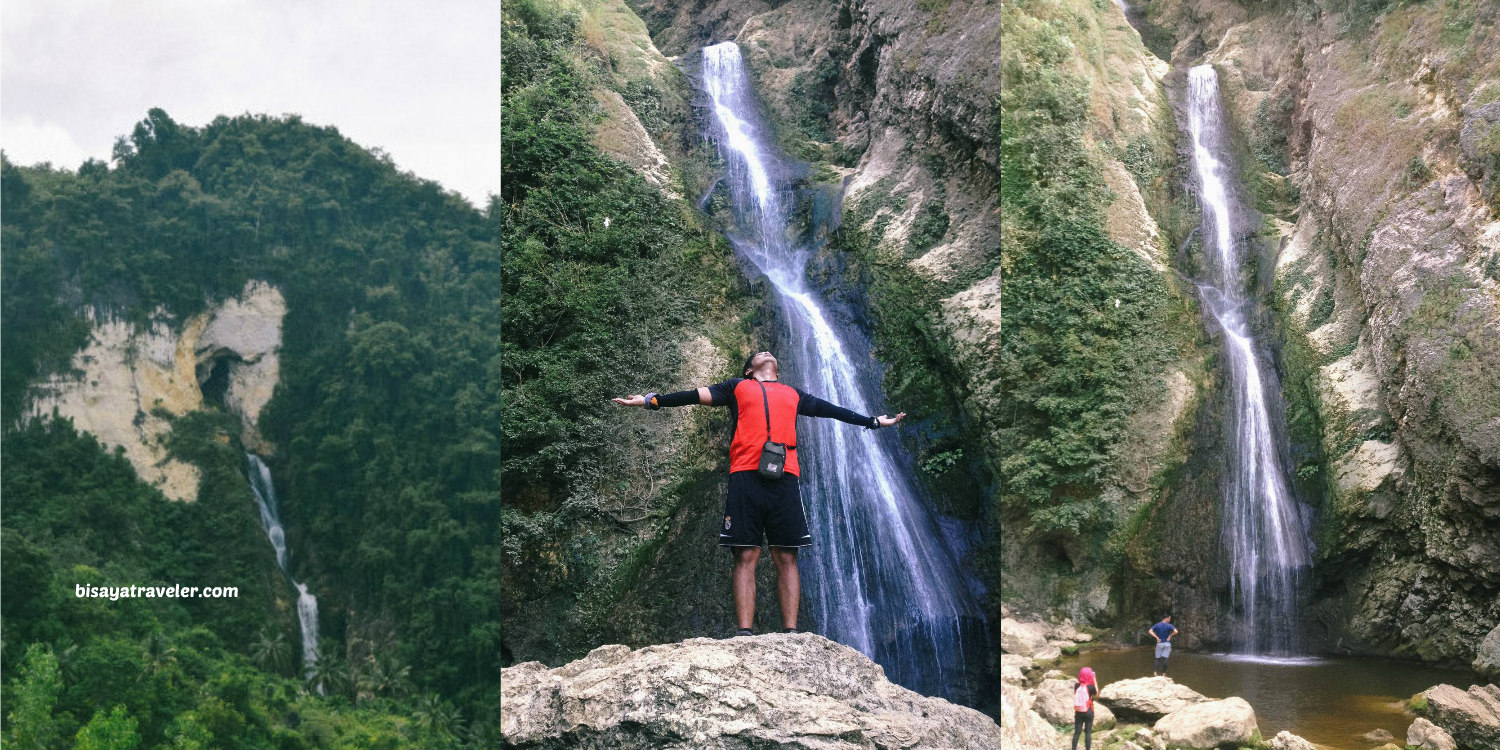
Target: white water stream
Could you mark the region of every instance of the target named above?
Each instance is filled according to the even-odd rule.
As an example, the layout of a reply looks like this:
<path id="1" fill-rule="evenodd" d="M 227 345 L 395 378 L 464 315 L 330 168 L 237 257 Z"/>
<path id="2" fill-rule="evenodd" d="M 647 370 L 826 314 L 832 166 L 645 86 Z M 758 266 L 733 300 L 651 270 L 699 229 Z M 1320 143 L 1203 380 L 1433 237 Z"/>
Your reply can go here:
<path id="1" fill-rule="evenodd" d="M 309 592 L 306 584 L 298 582 L 292 577 L 288 567 L 288 558 L 284 530 L 278 516 L 277 500 L 270 470 L 259 457 L 253 454 L 247 454 L 249 469 L 248 474 L 252 490 L 258 506 L 263 527 L 274 548 L 278 565 L 299 593 L 298 600 L 298 615 L 302 639 L 303 663 L 305 674 L 310 677 L 318 658 L 318 614 L 316 597 Z"/>
<path id="2" fill-rule="evenodd" d="M 1305 507 L 1291 492 L 1280 436 L 1284 434 L 1280 385 L 1248 322 L 1254 306 L 1244 293 L 1240 270 L 1244 245 L 1236 239 L 1228 153 L 1215 69 L 1207 64 L 1189 70 L 1188 119 L 1202 219 L 1202 235 L 1211 246 L 1205 254 L 1212 280 L 1198 285 L 1202 301 L 1223 334 L 1225 384 L 1229 394 L 1226 437 L 1227 441 L 1221 536 L 1230 564 L 1230 585 L 1235 607 L 1236 631 L 1234 637 L 1236 650 L 1251 653 L 1287 654 L 1298 650 L 1296 627 L 1300 578 L 1311 565 L 1312 553 Z"/>

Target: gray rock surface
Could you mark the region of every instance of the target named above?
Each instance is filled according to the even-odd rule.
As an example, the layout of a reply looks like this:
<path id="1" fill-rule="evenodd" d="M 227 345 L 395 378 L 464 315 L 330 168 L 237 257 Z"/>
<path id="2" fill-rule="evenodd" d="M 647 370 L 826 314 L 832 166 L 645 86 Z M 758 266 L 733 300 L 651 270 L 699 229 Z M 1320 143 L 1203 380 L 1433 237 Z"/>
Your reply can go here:
<path id="1" fill-rule="evenodd" d="M 767 747 L 831 750 L 932 748 L 986 750 L 1005 745 L 999 725 L 979 711 L 924 696 L 888 682 L 882 669 L 857 651 L 813 634 L 777 634 L 717 640 L 701 638 L 632 650 L 622 645 L 601 646 L 580 660 L 553 669 L 534 661 L 502 669 L 501 737 L 508 748 L 605 747 L 621 750 L 744 750 Z M 1002 716 L 1005 712 L 1014 686 L 1003 686 Z M 1033 721 L 1022 725 L 1027 737 L 1040 732 Z"/>
<path id="2" fill-rule="evenodd" d="M 1474 686 L 1465 691 L 1443 683 L 1420 694 L 1427 700 L 1427 713 L 1432 723 L 1448 732 L 1459 746 L 1476 750 L 1500 750 L 1500 689 L 1494 685 Z"/>
<path id="3" fill-rule="evenodd" d="M 1374 742 L 1386 742 L 1394 739 L 1394 735 L 1389 731 L 1382 729 L 1375 729 L 1363 735 L 1365 739 Z"/>
<path id="4" fill-rule="evenodd" d="M 1000 630 L 1001 636 L 1001 650 L 1005 653 L 1028 657 L 1033 657 L 1053 649 L 1047 642 L 1045 625 L 1038 623 L 1024 623 L 1011 618 L 1002 619 Z"/>
<path id="5" fill-rule="evenodd" d="M 1000 735 L 999 747 L 1018 750 L 1048 750 L 1063 746 L 1062 738 L 1049 722 L 1033 709 L 1034 698 L 1031 693 L 1010 684 L 1002 684 Z"/>
<path id="6" fill-rule="evenodd" d="M 1099 700 L 1107 704 L 1121 717 L 1126 719 L 1141 718 L 1157 718 L 1194 704 L 1209 702 L 1210 699 L 1183 685 L 1176 683 L 1167 677 L 1152 677 L 1118 681 L 1108 684 L 1100 691 Z"/>
<path id="7" fill-rule="evenodd" d="M 1478 647 L 1476 657 L 1472 664 L 1473 669 L 1481 674 L 1491 677 L 1500 677 L 1500 625 L 1489 632 Z"/>
<path id="8" fill-rule="evenodd" d="M 1276 735 L 1272 740 L 1270 744 L 1272 750 L 1316 750 L 1316 746 L 1307 740 L 1288 731 L 1283 730 Z"/>
<path id="9" fill-rule="evenodd" d="M 1418 717 L 1409 727 L 1406 734 L 1406 746 L 1424 750 L 1456 750 L 1456 743 L 1450 734 L 1426 719 Z"/>
<path id="10" fill-rule="evenodd" d="M 1250 742 L 1258 727 L 1252 707 L 1242 698 L 1232 697 L 1227 699 L 1194 704 L 1169 713 L 1155 723 L 1153 730 L 1171 748 L 1187 748 L 1202 750 L 1224 746 L 1238 746 Z"/>

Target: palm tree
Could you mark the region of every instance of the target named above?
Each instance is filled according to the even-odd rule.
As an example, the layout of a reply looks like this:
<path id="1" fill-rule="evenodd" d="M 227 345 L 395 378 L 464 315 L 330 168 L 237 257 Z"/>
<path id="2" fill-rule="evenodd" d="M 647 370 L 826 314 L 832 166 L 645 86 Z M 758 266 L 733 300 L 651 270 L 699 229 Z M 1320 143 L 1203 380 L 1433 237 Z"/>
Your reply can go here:
<path id="1" fill-rule="evenodd" d="M 251 651 L 252 659 L 261 669 L 283 675 L 290 674 L 292 662 L 292 652 L 284 634 L 268 628 L 260 631 L 258 639 L 252 644 Z"/>
<path id="2" fill-rule="evenodd" d="M 424 694 L 417 702 L 413 717 L 415 723 L 431 739 L 442 747 L 451 747 L 456 741 L 463 728 L 463 722 L 458 712 L 453 706 L 434 694 Z"/>

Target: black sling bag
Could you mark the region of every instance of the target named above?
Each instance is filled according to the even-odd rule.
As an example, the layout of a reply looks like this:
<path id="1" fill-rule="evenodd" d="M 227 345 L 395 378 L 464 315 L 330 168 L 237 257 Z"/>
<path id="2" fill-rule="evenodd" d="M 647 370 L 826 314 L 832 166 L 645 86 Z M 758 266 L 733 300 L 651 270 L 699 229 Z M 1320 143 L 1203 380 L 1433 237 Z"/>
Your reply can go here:
<path id="1" fill-rule="evenodd" d="M 767 479 L 778 479 L 782 477 L 786 463 L 788 445 L 771 441 L 771 425 L 770 421 L 768 395 L 763 383 L 756 380 L 763 393 L 763 404 L 765 410 L 767 429 L 767 441 L 763 444 L 758 469 L 760 476 Z"/>

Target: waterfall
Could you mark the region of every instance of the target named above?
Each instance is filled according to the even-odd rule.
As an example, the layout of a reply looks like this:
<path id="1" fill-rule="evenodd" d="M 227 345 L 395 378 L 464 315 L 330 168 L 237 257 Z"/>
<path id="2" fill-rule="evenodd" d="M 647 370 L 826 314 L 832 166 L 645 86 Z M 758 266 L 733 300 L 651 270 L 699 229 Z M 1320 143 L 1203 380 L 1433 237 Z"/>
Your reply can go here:
<path id="1" fill-rule="evenodd" d="M 938 521 L 921 502 L 909 466 L 893 433 L 867 431 L 827 420 L 801 420 L 799 431 L 802 494 L 815 545 L 804 556 L 810 608 L 825 636 L 858 649 L 882 665 L 893 681 L 923 693 L 965 701 L 972 691 L 970 665 L 987 647 L 983 614 L 976 602 L 978 584 L 959 563 L 960 552 L 949 548 Z M 789 191 L 783 165 L 764 135 L 755 96 L 736 44 L 727 42 L 703 49 L 703 81 L 710 98 L 720 150 L 728 164 L 728 183 L 743 237 L 730 237 L 737 250 L 770 281 L 787 337 L 778 343 L 782 377 L 811 393 L 861 413 L 878 413 L 881 392 L 870 343 L 858 330 L 840 324 L 828 314 L 826 303 L 809 283 L 804 270 L 813 248 L 795 246 L 787 240 Z"/>
<path id="2" fill-rule="evenodd" d="M 1258 345 L 1250 323 L 1255 302 L 1244 293 L 1240 272 L 1244 244 L 1236 242 L 1230 166 L 1215 69 L 1209 64 L 1189 70 L 1188 120 L 1202 219 L 1202 238 L 1213 246 L 1205 252 L 1211 280 L 1198 284 L 1201 299 L 1223 336 L 1225 385 L 1229 396 L 1226 420 L 1226 456 L 1220 536 L 1230 564 L 1230 590 L 1236 614 L 1235 650 L 1252 653 L 1292 653 L 1298 649 L 1296 626 L 1299 580 L 1311 565 L 1312 553 L 1305 508 L 1292 493 L 1282 449 L 1283 409 L 1279 379 Z"/>
<path id="3" fill-rule="evenodd" d="M 318 617 L 316 597 L 310 593 L 306 585 L 295 580 L 290 574 L 284 531 L 278 515 L 277 500 L 270 470 L 259 457 L 253 454 L 247 454 L 249 467 L 248 474 L 253 494 L 258 505 L 262 525 L 275 551 L 278 566 L 298 591 L 298 616 L 301 631 L 304 669 L 307 676 L 311 676 L 318 657 Z"/>

